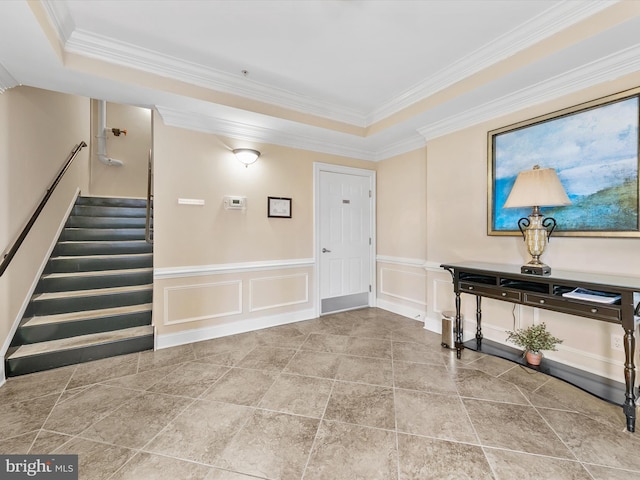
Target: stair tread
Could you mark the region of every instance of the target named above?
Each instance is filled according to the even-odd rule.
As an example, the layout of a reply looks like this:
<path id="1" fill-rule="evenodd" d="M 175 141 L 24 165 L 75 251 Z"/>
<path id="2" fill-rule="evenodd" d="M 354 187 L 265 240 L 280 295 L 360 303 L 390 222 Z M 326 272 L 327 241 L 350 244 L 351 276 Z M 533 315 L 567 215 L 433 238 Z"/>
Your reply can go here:
<path id="1" fill-rule="evenodd" d="M 63 278 L 82 277 L 88 277 L 120 275 L 151 272 L 153 271 L 153 267 L 146 267 L 142 268 L 121 269 L 115 270 L 96 270 L 73 272 L 66 272 L 45 274 L 41 275 L 43 279 Z"/>
<path id="2" fill-rule="evenodd" d="M 138 285 L 119 287 L 112 287 L 93 289 L 56 292 L 49 292 L 37 294 L 33 296 L 32 301 L 38 301 L 63 298 L 67 298 L 88 296 L 109 295 L 114 294 L 150 290 L 153 288 L 153 284 L 145 284 L 143 285 Z"/>
<path id="3" fill-rule="evenodd" d="M 112 342 L 126 339 L 153 335 L 153 326 L 149 325 L 93 334 L 84 335 L 57 340 L 42 342 L 20 346 L 7 359 L 12 360 L 29 356 L 80 348 Z"/>
<path id="4" fill-rule="evenodd" d="M 77 255 L 70 255 L 52 256 L 51 259 L 68 260 L 91 259 L 102 259 L 102 260 L 111 258 L 116 259 L 123 259 L 135 257 L 140 257 L 144 256 L 148 257 L 154 254 L 151 252 L 142 252 L 140 253 L 133 253 L 113 254 L 109 254 Z"/>
<path id="5" fill-rule="evenodd" d="M 28 319 L 21 327 L 30 327 L 51 324 L 57 324 L 67 322 L 85 320 L 108 316 L 113 316 L 123 314 L 151 311 L 153 305 L 149 303 L 145 304 L 141 304 L 90 310 L 86 310 L 59 314 L 34 316 Z"/>

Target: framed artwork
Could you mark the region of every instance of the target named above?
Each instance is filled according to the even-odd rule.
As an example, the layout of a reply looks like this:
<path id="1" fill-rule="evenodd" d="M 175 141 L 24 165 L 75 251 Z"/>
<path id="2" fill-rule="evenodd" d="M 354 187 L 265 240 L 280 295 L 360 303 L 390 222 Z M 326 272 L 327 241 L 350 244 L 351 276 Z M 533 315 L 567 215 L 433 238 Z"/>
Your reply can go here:
<path id="1" fill-rule="evenodd" d="M 531 208 L 502 208 L 520 171 L 532 169 L 534 165 L 555 169 L 572 203 L 567 206 L 541 208 L 543 215 L 555 218 L 558 226 L 553 235 L 568 236 L 640 237 L 639 152 L 640 92 L 638 88 L 489 132 L 488 139 L 488 235 L 521 235 L 517 223 L 519 219 L 530 214 Z"/>
<path id="2" fill-rule="evenodd" d="M 291 202 L 292 200 L 291 198 L 281 197 L 272 197 L 268 196 L 268 217 L 292 218 Z"/>

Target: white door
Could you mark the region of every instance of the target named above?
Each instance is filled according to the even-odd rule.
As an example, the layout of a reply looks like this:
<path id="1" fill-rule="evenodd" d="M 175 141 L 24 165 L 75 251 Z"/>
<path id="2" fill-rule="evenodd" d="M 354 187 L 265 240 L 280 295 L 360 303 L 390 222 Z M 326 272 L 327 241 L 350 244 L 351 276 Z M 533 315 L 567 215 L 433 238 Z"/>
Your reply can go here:
<path id="1" fill-rule="evenodd" d="M 319 198 L 317 247 L 319 262 L 320 310 L 321 314 L 363 307 L 371 305 L 372 293 L 373 246 L 372 195 L 374 177 L 372 171 L 360 171 L 348 169 L 354 173 L 320 170 L 318 176 L 318 186 Z"/>

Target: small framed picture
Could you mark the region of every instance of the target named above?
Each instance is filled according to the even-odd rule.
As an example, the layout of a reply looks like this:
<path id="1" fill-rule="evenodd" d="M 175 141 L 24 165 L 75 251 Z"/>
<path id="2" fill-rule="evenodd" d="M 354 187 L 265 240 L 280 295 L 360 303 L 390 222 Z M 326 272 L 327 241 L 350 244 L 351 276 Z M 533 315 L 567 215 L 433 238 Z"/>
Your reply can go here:
<path id="1" fill-rule="evenodd" d="M 268 196 L 268 217 L 292 218 L 291 202 L 293 199 L 284 197 L 272 197 Z"/>

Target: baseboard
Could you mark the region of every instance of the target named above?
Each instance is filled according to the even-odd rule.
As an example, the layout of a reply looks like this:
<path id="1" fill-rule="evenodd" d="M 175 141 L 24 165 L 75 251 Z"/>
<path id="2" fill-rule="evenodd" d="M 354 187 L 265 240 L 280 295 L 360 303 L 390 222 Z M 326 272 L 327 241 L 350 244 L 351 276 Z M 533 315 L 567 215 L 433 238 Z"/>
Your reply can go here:
<path id="1" fill-rule="evenodd" d="M 160 334 L 156 334 L 155 347 L 156 350 L 227 336 L 283 325 L 316 318 L 316 314 L 314 308 L 300 311 L 284 314 L 249 319 L 239 320 L 235 322 L 203 328 L 187 330 L 175 333 Z"/>
<path id="2" fill-rule="evenodd" d="M 426 316 L 426 311 L 391 302 L 390 301 L 378 298 L 376 304 L 377 308 L 378 308 L 421 322 L 425 322 Z"/>

